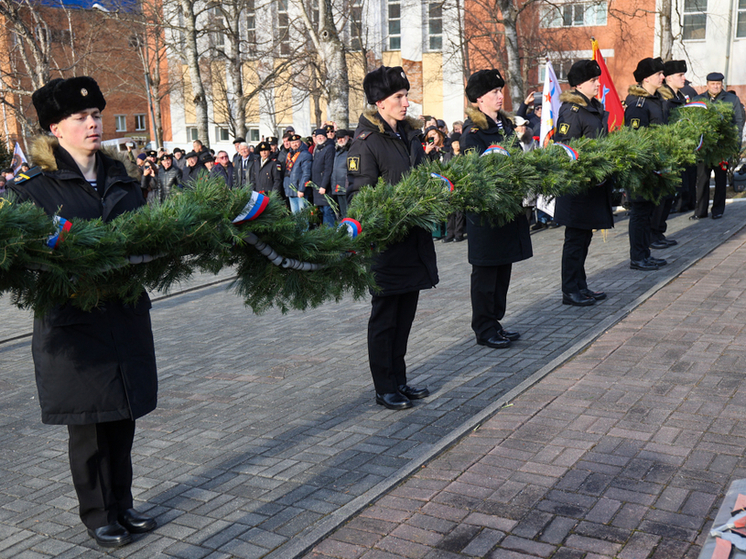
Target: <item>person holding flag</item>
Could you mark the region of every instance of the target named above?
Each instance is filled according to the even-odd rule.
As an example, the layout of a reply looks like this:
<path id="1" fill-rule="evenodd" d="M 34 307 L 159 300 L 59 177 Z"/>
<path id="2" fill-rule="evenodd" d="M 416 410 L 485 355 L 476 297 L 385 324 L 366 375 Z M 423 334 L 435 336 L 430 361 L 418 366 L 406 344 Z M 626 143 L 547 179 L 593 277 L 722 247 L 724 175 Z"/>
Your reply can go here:
<path id="1" fill-rule="evenodd" d="M 606 298 L 606 293 L 592 291 L 588 288 L 584 266 L 594 229 L 611 229 L 614 225 L 611 201 L 611 185 L 606 181 L 579 194 L 561 196 L 556 199 L 555 222 L 565 226 L 565 237 L 562 256 L 562 282 L 563 304 L 586 307 Z M 608 133 L 608 113 L 597 98 L 601 69 L 595 60 L 579 60 L 573 64 L 568 74 L 568 82 L 574 89 L 563 92 L 560 96 L 561 101 L 554 138 L 558 142 L 585 137 L 594 138 Z"/>

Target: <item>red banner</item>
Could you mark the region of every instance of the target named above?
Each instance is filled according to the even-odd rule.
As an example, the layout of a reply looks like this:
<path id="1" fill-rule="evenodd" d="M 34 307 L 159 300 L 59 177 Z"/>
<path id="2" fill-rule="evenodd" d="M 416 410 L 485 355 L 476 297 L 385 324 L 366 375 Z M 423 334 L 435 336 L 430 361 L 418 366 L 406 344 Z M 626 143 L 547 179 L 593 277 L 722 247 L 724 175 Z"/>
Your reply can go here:
<path id="1" fill-rule="evenodd" d="M 599 79 L 600 88 L 599 93 L 597 98 L 601 101 L 605 108 L 609 113 L 609 130 L 610 132 L 624 125 L 624 110 L 622 104 L 607 68 L 599 47 L 597 41 L 593 38 L 592 43 L 593 60 L 598 63 L 601 70 L 601 75 Z"/>

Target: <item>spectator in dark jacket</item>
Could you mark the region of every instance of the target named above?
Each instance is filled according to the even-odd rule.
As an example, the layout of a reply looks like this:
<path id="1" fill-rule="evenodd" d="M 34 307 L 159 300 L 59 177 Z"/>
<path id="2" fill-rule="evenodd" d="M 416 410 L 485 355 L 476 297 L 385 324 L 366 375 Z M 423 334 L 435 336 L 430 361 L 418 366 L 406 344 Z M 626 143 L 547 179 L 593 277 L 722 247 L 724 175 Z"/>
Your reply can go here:
<path id="1" fill-rule="evenodd" d="M 314 204 L 318 207 L 322 217 L 322 223 L 333 227 L 335 223 L 335 215 L 333 209 L 330 205 L 327 197 L 331 197 L 331 180 L 334 164 L 334 158 L 335 154 L 334 145 L 334 141 L 328 138 L 326 129 L 317 129 L 314 133 L 314 141 L 316 145 L 313 155 L 313 161 L 311 179 L 315 186 L 318 190 L 314 194 Z"/>
<path id="2" fill-rule="evenodd" d="M 182 177 L 182 171 L 173 164 L 173 156 L 170 154 L 164 154 L 161 161 L 161 166 L 158 172 L 157 179 L 159 187 L 160 200 L 163 201 L 170 196 L 171 192 L 180 184 Z"/>
<path id="3" fill-rule="evenodd" d="M 198 153 L 193 151 L 185 155 L 186 164 L 182 174 L 182 187 L 191 187 L 196 180 L 201 177 L 208 174 L 207 168 L 205 166 L 201 161 Z"/>
<path id="4" fill-rule="evenodd" d="M 210 172 L 210 177 L 217 177 L 221 178 L 229 189 L 233 187 L 233 178 L 234 176 L 232 164 L 226 151 L 221 150 L 217 154 L 215 164 Z"/>
<path id="5" fill-rule="evenodd" d="M 339 220 L 347 216 L 347 176 L 346 161 L 352 135 L 349 130 L 337 130 L 336 135 L 336 150 L 331 184 L 332 186 L 332 192 L 339 208 Z"/>
<path id="6" fill-rule="evenodd" d="M 249 171 L 252 186 L 255 191 L 267 194 L 274 193 L 279 195 L 282 189 L 282 180 L 283 176 L 281 164 L 272 158 L 272 150 L 270 144 L 265 141 L 258 144 L 256 148 L 257 156 L 252 159 Z"/>
<path id="7" fill-rule="evenodd" d="M 305 206 L 305 185 L 311 178 L 311 170 L 313 159 L 306 146 L 302 141 L 300 135 L 294 134 L 289 138 L 290 151 L 287 155 L 285 165 L 285 175 L 283 181 L 284 192 L 289 201 L 291 211 L 294 213 L 300 212 Z"/>

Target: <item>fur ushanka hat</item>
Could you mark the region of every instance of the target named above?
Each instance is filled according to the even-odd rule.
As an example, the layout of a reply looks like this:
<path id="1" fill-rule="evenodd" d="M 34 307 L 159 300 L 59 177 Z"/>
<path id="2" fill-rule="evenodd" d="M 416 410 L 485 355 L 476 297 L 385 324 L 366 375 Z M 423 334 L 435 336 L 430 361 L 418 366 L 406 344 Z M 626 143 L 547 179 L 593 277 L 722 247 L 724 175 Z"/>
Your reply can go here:
<path id="1" fill-rule="evenodd" d="M 90 108 L 98 108 L 102 112 L 107 104 L 97 83 L 93 78 L 86 76 L 81 76 L 65 79 L 59 78 L 49 82 L 32 94 L 32 99 L 42 130 L 49 131 L 50 126 L 57 123 L 71 115 Z"/>
<path id="2" fill-rule="evenodd" d="M 501 88 L 506 84 L 498 69 L 487 69 L 478 71 L 469 77 L 465 91 L 470 102 L 475 103 L 479 97 L 497 88 Z"/>
<path id="3" fill-rule="evenodd" d="M 571 87 L 574 87 L 594 78 L 601 76 L 601 68 L 595 60 L 582 59 L 575 62 L 568 73 L 568 82 Z"/>
<path id="4" fill-rule="evenodd" d="M 363 83 L 364 90 L 368 103 L 372 105 L 403 89 L 410 90 L 410 84 L 402 67 L 401 66 L 391 67 L 382 66 L 368 73 L 365 77 Z"/>
<path id="5" fill-rule="evenodd" d="M 635 79 L 639 84 L 646 78 L 660 72 L 665 72 L 665 66 L 661 58 L 645 58 L 638 62 L 637 68 L 633 73 Z"/>

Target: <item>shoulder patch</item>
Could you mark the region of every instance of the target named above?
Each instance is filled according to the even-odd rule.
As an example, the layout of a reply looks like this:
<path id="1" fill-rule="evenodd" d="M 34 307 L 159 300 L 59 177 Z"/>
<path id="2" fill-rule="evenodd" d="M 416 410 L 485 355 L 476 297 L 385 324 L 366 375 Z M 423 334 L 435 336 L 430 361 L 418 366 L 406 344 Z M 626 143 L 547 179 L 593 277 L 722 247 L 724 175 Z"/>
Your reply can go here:
<path id="1" fill-rule="evenodd" d="M 640 125 L 640 119 L 638 118 L 634 118 L 630 120 L 630 125 L 632 129 L 639 129 Z"/>
<path id="2" fill-rule="evenodd" d="M 579 112 L 579 108 L 578 105 L 573 105 L 571 110 L 574 112 Z"/>
<path id="3" fill-rule="evenodd" d="M 365 140 L 371 133 L 371 131 L 365 131 L 361 133 L 356 139 Z"/>
<path id="4" fill-rule="evenodd" d="M 281 171 L 282 169 L 282 165 L 279 163 L 276 164 L 276 169 L 277 171 Z"/>
<path id="5" fill-rule="evenodd" d="M 559 125 L 559 133 L 564 135 L 568 133 L 570 128 L 570 124 L 568 123 L 563 123 Z"/>
<path id="6" fill-rule="evenodd" d="M 477 127 L 473 127 L 469 129 L 469 133 L 477 133 L 481 130 Z"/>
<path id="7" fill-rule="evenodd" d="M 360 156 L 348 156 L 347 159 L 347 172 L 360 172 Z"/>
<path id="8" fill-rule="evenodd" d="M 41 174 L 41 168 L 38 166 L 34 166 L 24 173 L 19 172 L 13 179 L 15 184 L 20 184 L 25 182 Z"/>
<path id="9" fill-rule="evenodd" d="M 640 108 L 644 106 L 645 100 L 645 98 L 643 97 L 638 97 L 638 100 L 636 104 L 636 107 Z"/>

